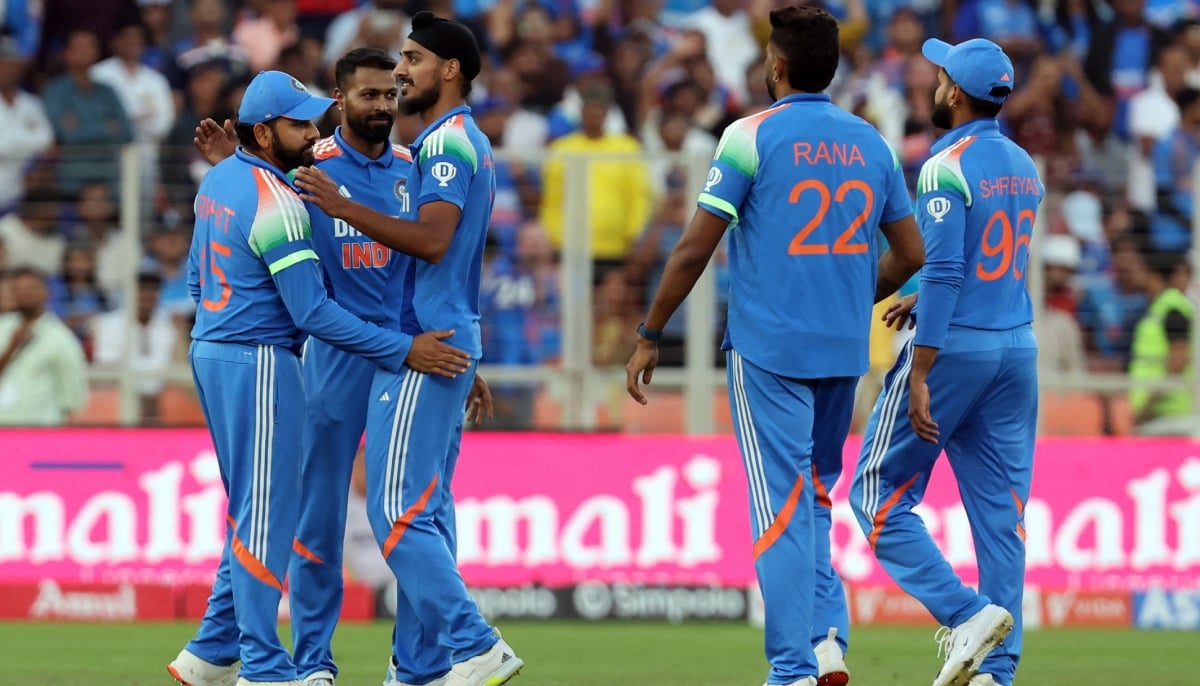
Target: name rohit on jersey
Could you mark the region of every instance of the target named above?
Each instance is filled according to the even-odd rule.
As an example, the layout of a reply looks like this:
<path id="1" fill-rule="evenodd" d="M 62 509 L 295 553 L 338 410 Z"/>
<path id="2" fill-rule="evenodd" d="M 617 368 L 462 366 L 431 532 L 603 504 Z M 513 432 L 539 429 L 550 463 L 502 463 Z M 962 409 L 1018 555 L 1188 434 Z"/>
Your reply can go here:
<path id="1" fill-rule="evenodd" d="M 829 141 L 820 141 L 814 144 L 809 142 L 797 142 L 793 144 L 794 165 L 799 166 L 802 162 L 810 165 L 825 164 L 843 166 L 850 166 L 855 164 L 866 167 L 866 162 L 857 144 Z"/>
<path id="2" fill-rule="evenodd" d="M 194 213 L 197 220 L 212 220 L 214 227 L 226 232 L 228 231 L 230 218 L 236 216 L 236 212 L 225 205 L 209 196 L 201 194 L 197 195 L 194 205 Z"/>
<path id="3" fill-rule="evenodd" d="M 1040 184 L 1037 178 L 1022 176 L 1005 176 L 992 179 L 983 179 L 979 180 L 980 195 L 983 199 L 994 196 L 1015 195 L 1041 195 Z"/>
<path id="4" fill-rule="evenodd" d="M 381 268 L 387 265 L 390 258 L 390 249 L 376 241 L 365 240 L 361 241 L 346 241 L 341 243 L 341 250 L 342 266 L 344 270 L 367 268 Z M 334 218 L 334 235 L 335 239 L 362 238 L 363 234 L 343 220 Z"/>

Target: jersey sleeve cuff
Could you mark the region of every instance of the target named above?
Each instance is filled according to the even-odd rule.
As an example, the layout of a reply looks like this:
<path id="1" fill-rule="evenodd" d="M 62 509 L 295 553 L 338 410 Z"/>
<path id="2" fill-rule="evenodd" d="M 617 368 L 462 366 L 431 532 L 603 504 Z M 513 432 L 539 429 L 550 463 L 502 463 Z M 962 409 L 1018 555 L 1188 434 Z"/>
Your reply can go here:
<path id="1" fill-rule="evenodd" d="M 419 196 L 417 203 L 418 208 L 426 204 L 434 202 L 448 202 L 463 210 L 465 205 L 464 201 L 456 197 L 439 195 L 435 193 Z"/>
<path id="2" fill-rule="evenodd" d="M 729 202 L 709 193 L 700 193 L 697 204 L 717 216 L 732 222 L 738 218 L 737 209 Z"/>
<path id="3" fill-rule="evenodd" d="M 289 254 L 274 261 L 268 264 L 268 268 L 271 275 L 275 275 L 280 271 L 300 262 L 307 260 L 318 260 L 318 257 L 313 249 L 304 249 Z"/>

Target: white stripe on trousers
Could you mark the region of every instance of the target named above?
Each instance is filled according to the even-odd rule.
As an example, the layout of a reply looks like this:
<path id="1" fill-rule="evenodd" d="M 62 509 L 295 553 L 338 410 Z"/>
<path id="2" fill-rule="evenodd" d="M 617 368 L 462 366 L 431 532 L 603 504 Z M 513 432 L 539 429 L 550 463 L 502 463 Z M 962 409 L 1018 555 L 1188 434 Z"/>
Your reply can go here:
<path id="1" fill-rule="evenodd" d="M 267 544 L 269 525 L 270 478 L 273 454 L 274 413 L 275 397 L 275 352 L 273 346 L 259 344 L 256 363 L 254 448 L 252 462 L 250 517 L 247 549 L 254 557 L 265 565 L 267 558 Z"/>
<path id="2" fill-rule="evenodd" d="M 389 523 L 395 523 L 404 513 L 403 491 L 405 471 L 414 416 L 418 401 L 420 388 L 426 375 L 406 368 L 400 387 L 389 440 L 385 473 L 385 481 L 383 498 L 384 514 Z"/>
<path id="3" fill-rule="evenodd" d="M 887 389 L 880 404 L 880 412 L 872 439 L 872 445 L 862 472 L 863 492 L 861 510 L 868 520 L 872 521 L 878 508 L 881 495 L 880 470 L 883 461 L 889 449 L 897 419 L 900 415 L 901 403 L 911 370 L 913 358 L 913 343 L 911 339 L 906 345 L 906 359 Z"/>
<path id="4" fill-rule="evenodd" d="M 741 429 L 740 440 L 750 493 L 750 498 L 757 525 L 757 535 L 761 536 L 769 527 L 774 519 L 761 452 L 749 402 L 745 387 L 743 359 L 735 350 L 731 349 L 734 403 Z"/>

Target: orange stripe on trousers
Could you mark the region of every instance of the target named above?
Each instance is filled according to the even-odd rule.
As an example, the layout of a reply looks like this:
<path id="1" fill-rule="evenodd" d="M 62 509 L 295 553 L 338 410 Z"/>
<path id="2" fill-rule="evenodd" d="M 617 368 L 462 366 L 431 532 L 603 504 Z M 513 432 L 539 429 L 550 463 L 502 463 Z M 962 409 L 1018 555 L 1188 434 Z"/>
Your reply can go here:
<path id="1" fill-rule="evenodd" d="M 805 481 L 803 475 L 800 475 L 783 506 L 770 526 L 753 545 L 753 552 L 755 561 L 776 542 L 788 525 L 798 503 Z"/>
<path id="2" fill-rule="evenodd" d="M 382 548 L 383 557 L 387 558 L 398 543 L 411 523 L 425 508 L 437 485 L 438 477 L 435 475 L 416 503 L 404 512 L 400 519 L 395 522 Z"/>
<path id="3" fill-rule="evenodd" d="M 871 549 L 875 550 L 879 536 L 884 526 L 887 515 L 891 508 L 895 506 L 903 495 L 916 481 L 921 474 L 916 474 L 899 488 L 885 501 L 883 505 L 876 513 L 873 520 L 873 528 L 868 538 Z"/>
<path id="4" fill-rule="evenodd" d="M 1024 513 L 1025 505 L 1020 498 L 1015 489 L 1010 488 L 1011 493 L 1017 509 L 1018 519 L 1017 517 L 1016 531 L 1022 541 L 1026 540 L 1026 531 L 1022 521 Z"/>
<path id="5" fill-rule="evenodd" d="M 819 477 L 815 463 L 812 469 L 812 476 L 815 493 L 815 500 L 817 505 L 830 509 L 832 508 L 832 502 L 828 490 Z"/>
<path id="6" fill-rule="evenodd" d="M 309 549 L 297 538 L 295 538 L 293 544 L 293 551 L 297 554 L 317 564 L 324 564 L 323 560 Z"/>
<path id="7" fill-rule="evenodd" d="M 262 582 L 282 592 L 282 584 L 263 563 L 253 556 L 236 534 L 236 522 L 231 516 L 227 514 L 227 522 L 231 528 L 231 549 L 234 555 L 246 570 Z"/>

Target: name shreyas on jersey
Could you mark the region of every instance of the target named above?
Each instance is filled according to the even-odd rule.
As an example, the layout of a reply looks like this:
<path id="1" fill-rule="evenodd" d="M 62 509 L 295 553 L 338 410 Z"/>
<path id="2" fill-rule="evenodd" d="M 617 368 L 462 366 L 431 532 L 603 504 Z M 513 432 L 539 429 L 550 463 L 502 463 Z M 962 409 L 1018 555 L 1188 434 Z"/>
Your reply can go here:
<path id="1" fill-rule="evenodd" d="M 993 196 L 1012 195 L 1041 195 L 1041 184 L 1037 178 L 1025 176 L 1003 176 L 998 178 L 988 179 L 979 179 L 980 198 L 988 198 Z"/>

